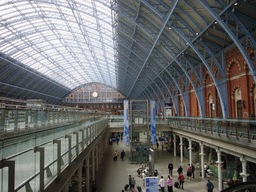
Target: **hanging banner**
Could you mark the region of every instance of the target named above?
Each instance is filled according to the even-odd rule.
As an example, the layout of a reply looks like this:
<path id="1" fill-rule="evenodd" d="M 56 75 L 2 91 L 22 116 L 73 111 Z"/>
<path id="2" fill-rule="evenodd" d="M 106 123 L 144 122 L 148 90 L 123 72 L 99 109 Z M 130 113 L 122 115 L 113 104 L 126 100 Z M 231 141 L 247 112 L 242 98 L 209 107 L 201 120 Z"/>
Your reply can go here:
<path id="1" fill-rule="evenodd" d="M 156 144 L 156 125 L 155 114 L 155 110 L 156 106 L 155 101 L 151 101 L 151 138 L 152 144 Z"/>
<path id="2" fill-rule="evenodd" d="M 128 100 L 124 100 L 124 145 L 129 145 L 129 104 Z"/>

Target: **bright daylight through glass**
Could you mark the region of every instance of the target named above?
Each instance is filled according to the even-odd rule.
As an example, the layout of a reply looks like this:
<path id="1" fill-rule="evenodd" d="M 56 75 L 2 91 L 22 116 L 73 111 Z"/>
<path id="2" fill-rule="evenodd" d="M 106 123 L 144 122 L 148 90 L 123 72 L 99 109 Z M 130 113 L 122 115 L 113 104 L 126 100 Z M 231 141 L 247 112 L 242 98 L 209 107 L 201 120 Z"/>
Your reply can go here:
<path id="1" fill-rule="evenodd" d="M 112 25 L 110 3 L 106 1 L 102 2 L 92 0 L 64 0 L 12 1 L 6 1 L 0 0 L 0 16 L 1 20 L 0 31 L 0 51 L 21 63 L 32 68 L 63 85 L 70 89 L 72 89 L 87 83 L 93 82 L 97 82 L 116 87 L 116 81 L 114 59 Z"/>

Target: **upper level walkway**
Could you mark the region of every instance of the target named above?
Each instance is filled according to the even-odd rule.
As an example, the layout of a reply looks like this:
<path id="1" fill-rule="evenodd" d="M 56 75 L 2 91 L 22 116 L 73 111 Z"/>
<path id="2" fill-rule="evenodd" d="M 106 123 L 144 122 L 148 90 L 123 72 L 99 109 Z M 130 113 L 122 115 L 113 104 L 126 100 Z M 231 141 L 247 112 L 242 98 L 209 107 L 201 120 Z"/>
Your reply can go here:
<path id="1" fill-rule="evenodd" d="M 186 138 L 189 138 L 200 143 L 202 142 L 207 145 L 211 146 L 214 148 L 220 148 L 228 153 L 235 154 L 236 156 L 243 157 L 252 162 L 256 162 L 256 121 L 252 120 L 215 119 L 207 118 L 196 118 L 178 117 L 174 117 L 162 118 L 156 118 L 156 130 L 166 132 L 173 132 L 173 133 Z M 115 132 L 121 132 L 123 129 L 123 116 L 112 116 L 109 123 L 110 131 Z M 147 126 L 147 125 L 143 123 L 143 119 L 139 119 L 134 126 L 138 125 L 138 128 L 134 129 L 134 131 L 145 131 Z"/>
<path id="2" fill-rule="evenodd" d="M 97 119 L 72 123 L 63 124 L 59 126 L 49 128 L 41 127 L 41 129 L 31 129 L 30 132 L 16 131 L 14 129 L 15 135 L 10 135 L 10 130 L 7 135 L 8 137 L 1 138 L 1 143 L 0 154 L 2 160 L 0 164 L 1 168 L 0 181 L 0 191 L 5 192 L 22 191 L 26 192 L 41 191 L 47 186 L 67 167 L 101 134 L 105 131 L 108 126 L 108 118 L 100 118 L 102 119 Z"/>

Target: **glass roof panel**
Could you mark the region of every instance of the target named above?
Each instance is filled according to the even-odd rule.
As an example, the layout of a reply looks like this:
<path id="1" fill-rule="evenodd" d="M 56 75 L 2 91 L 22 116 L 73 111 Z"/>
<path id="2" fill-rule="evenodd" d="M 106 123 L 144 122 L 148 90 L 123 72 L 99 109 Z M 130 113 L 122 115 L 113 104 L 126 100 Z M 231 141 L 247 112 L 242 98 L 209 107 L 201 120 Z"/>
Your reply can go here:
<path id="1" fill-rule="evenodd" d="M 97 82 L 105 84 L 109 86 L 116 87 L 115 76 L 112 24 L 110 3 L 105 1 L 88 1 L 80 0 L 68 1 L 64 0 L 46 1 L 32 1 L 28 0 L 20 1 L 6 1 L 2 0 L 0 4 L 0 15 L 2 23 L 0 27 L 0 51 L 8 55 L 23 64 L 28 66 L 49 77 L 69 88 L 73 89 L 84 84 L 92 82 Z"/>

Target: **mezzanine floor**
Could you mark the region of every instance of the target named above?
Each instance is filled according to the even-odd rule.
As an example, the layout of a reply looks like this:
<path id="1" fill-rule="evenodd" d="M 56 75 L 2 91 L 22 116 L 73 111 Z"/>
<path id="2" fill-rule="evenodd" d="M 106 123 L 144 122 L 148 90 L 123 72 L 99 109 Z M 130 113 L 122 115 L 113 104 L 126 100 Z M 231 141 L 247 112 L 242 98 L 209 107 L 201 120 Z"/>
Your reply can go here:
<path id="1" fill-rule="evenodd" d="M 136 171 L 140 164 L 130 164 L 128 159 L 129 155 L 129 147 L 124 146 L 123 142 L 119 142 L 119 144 L 114 143 L 110 146 L 109 155 L 106 155 L 105 160 L 105 167 L 101 173 L 100 173 L 96 179 L 98 183 L 98 192 L 120 192 L 124 189 L 124 185 L 128 183 L 128 176 L 130 175 L 135 178 L 136 184 L 142 187 L 142 191 L 144 192 L 147 190 L 142 186 L 143 182 L 142 179 L 138 177 Z M 177 169 L 180 164 L 185 170 L 189 162 L 185 157 L 183 163 L 180 162 L 180 157 L 174 157 L 173 154 L 167 151 L 163 151 L 160 147 L 157 149 L 155 149 L 155 167 L 159 173 L 159 179 L 162 175 L 166 181 L 168 173 L 167 166 L 171 159 L 174 165 L 173 176 L 173 182 L 177 180 L 178 176 Z M 218 191 L 218 179 L 212 176 L 204 178 L 200 178 L 200 169 L 196 167 L 195 175 L 195 179 L 189 180 L 185 179 L 184 190 L 180 189 L 174 188 L 174 191 L 198 192 L 202 192 L 206 191 L 205 186 L 208 178 L 212 181 L 215 187 L 213 191 Z M 119 157 L 114 163 L 113 158 L 114 153 L 116 150 L 120 153 L 123 148 L 127 152 L 123 162 Z M 167 191 L 167 187 L 165 187 L 165 191 Z M 187 173 L 184 171 L 184 175 Z"/>

